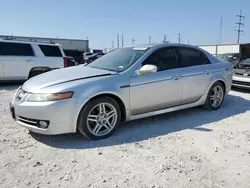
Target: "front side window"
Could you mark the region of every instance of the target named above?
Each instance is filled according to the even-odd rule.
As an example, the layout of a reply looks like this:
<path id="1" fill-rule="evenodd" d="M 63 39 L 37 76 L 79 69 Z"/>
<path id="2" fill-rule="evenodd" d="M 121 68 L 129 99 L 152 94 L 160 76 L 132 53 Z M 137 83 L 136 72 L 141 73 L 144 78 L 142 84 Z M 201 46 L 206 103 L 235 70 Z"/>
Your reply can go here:
<path id="1" fill-rule="evenodd" d="M 44 45 L 38 45 L 41 50 L 45 56 L 52 57 L 62 57 L 62 54 L 58 46 Z"/>
<path id="2" fill-rule="evenodd" d="M 34 56 L 34 52 L 30 44 L 18 43 L 2 42 L 0 42 L 0 55 L 7 56 Z"/>
<path id="3" fill-rule="evenodd" d="M 183 47 L 178 47 L 178 51 L 180 56 L 181 61 L 181 65 L 184 67 L 196 66 L 200 65 L 209 64 L 210 62 L 203 52 L 200 51 L 195 49 Z"/>
<path id="4" fill-rule="evenodd" d="M 88 67 L 103 69 L 117 72 L 121 72 L 127 69 L 139 59 L 146 51 L 146 49 L 126 48 L 121 48 L 123 49 L 118 49 L 111 52 L 99 58 L 87 65 Z"/>
<path id="5" fill-rule="evenodd" d="M 177 61 L 175 50 L 174 48 L 162 48 L 164 49 L 160 49 L 154 52 L 144 61 L 142 65 L 150 64 L 155 65 L 157 66 L 157 70 L 158 72 L 161 71 L 169 70 L 178 68 L 180 67 Z"/>

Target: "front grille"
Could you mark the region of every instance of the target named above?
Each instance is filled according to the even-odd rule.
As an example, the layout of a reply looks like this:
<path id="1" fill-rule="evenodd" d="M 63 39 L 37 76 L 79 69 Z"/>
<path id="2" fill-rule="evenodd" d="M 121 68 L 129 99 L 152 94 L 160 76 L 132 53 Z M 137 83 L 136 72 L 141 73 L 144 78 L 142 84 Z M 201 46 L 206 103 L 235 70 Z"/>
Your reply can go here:
<path id="1" fill-rule="evenodd" d="M 28 125 L 34 126 L 38 127 L 38 120 L 33 119 L 29 118 L 27 118 L 19 116 L 18 119 L 19 121 Z"/>
<path id="2" fill-rule="evenodd" d="M 250 82 L 237 81 L 233 80 L 232 83 L 234 84 L 243 85 L 250 86 Z"/>

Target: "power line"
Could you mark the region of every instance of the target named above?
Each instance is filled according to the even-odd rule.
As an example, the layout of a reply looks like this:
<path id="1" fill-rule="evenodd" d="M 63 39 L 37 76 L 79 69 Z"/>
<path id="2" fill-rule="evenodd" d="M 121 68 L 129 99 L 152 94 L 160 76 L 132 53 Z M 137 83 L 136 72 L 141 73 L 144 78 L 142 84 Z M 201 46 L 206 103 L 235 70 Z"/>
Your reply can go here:
<path id="1" fill-rule="evenodd" d="M 242 15 L 242 9 L 240 12 L 240 15 L 237 15 L 235 16 L 239 18 L 239 22 L 236 22 L 236 25 L 238 25 L 238 30 L 236 30 L 238 33 L 237 41 L 238 45 L 240 41 L 240 37 L 241 33 L 245 32 L 242 30 L 241 29 L 242 26 L 244 26 L 244 23 L 242 23 L 242 19 L 245 19 L 245 16 Z"/>

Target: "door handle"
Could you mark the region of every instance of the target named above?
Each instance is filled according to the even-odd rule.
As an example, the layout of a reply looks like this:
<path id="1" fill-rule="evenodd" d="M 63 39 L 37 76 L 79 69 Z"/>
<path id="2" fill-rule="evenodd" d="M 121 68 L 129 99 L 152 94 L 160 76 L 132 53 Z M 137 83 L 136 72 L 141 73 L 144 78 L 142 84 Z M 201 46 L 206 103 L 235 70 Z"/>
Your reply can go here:
<path id="1" fill-rule="evenodd" d="M 32 62 L 32 60 L 31 59 L 27 59 L 26 62 Z"/>
<path id="2" fill-rule="evenodd" d="M 175 80 L 179 80 L 180 78 L 180 76 L 178 74 L 177 76 L 173 76 L 172 79 Z"/>
<path id="3" fill-rule="evenodd" d="M 205 72 L 206 75 L 209 75 L 210 73 L 209 69 L 208 71 L 207 69 Z"/>

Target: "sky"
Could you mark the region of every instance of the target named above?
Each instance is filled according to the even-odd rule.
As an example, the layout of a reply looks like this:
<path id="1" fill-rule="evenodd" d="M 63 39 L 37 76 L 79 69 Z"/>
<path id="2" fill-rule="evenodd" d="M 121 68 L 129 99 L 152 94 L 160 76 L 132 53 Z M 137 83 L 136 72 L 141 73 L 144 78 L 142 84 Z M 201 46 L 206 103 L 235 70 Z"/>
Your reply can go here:
<path id="1" fill-rule="evenodd" d="M 90 48 L 104 48 L 112 47 L 112 40 L 116 46 L 117 34 L 124 35 L 124 45 L 132 45 L 132 39 L 135 39 L 135 44 L 146 44 L 151 36 L 151 42 L 158 42 L 162 41 L 165 34 L 170 42 L 178 42 L 178 33 L 181 33 L 181 42 L 197 45 L 210 44 L 216 44 L 220 42 L 220 18 L 223 17 L 222 30 L 222 38 L 221 43 L 231 44 L 237 42 L 236 22 L 238 21 L 236 15 L 242 10 L 245 20 L 244 32 L 241 36 L 241 43 L 250 42 L 250 0 L 210 0 L 206 1 L 202 0 L 19 0 L 0 0 L 0 34 L 5 35 L 31 36 L 38 37 L 53 37 L 66 38 L 89 39 L 90 44 Z"/>

